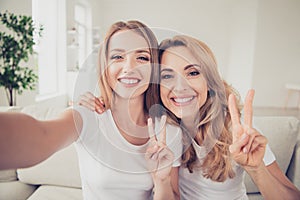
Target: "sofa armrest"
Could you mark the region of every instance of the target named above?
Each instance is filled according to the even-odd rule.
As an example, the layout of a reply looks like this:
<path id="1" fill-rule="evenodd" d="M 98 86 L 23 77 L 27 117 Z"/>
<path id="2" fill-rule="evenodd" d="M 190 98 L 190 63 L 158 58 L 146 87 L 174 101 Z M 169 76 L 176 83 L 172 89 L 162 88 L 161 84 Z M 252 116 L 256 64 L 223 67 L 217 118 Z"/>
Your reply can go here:
<path id="1" fill-rule="evenodd" d="M 300 140 L 298 140 L 297 144 L 296 144 L 294 152 L 292 158 L 292 160 L 288 168 L 287 174 L 288 178 L 292 181 L 297 188 L 300 189 Z"/>
<path id="2" fill-rule="evenodd" d="M 298 119 L 294 117 L 290 117 L 282 116 L 278 117 L 274 116 L 275 117 L 254 117 L 254 122 L 255 128 L 257 128 L 261 133 L 267 137 L 269 145 L 271 149 L 275 155 L 277 162 L 282 171 L 286 174 L 288 173 L 288 168 L 291 162 L 293 162 L 295 158 L 293 157 L 297 156 L 299 157 L 300 152 L 296 155 L 292 156 L 295 154 L 295 149 L 297 145 L 297 141 L 299 137 L 299 124 L 300 124 Z M 255 193 L 260 192 L 256 186 L 253 182 L 248 174 L 245 174 L 245 185 L 248 193 Z M 298 159 L 298 169 L 300 164 Z M 296 174 L 295 180 L 297 176 Z"/>

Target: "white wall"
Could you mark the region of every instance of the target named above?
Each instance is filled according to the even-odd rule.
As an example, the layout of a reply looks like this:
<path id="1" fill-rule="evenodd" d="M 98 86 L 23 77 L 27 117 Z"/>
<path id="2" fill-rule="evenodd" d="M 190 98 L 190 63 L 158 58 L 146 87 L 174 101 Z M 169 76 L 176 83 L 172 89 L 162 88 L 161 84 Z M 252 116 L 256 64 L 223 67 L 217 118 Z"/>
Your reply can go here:
<path id="1" fill-rule="evenodd" d="M 266 105 L 274 107 L 283 106 L 287 92 L 284 87 L 284 84 L 288 82 L 300 84 L 300 0 L 265 0 L 263 1 L 259 1 L 258 13 L 257 31 L 255 44 L 253 78 L 253 86 L 256 90 L 257 95 L 255 101 L 257 106 L 264 106 Z M 289 106 L 296 106 L 297 104 L 298 94 L 295 93 L 290 99 Z"/>
<path id="2" fill-rule="evenodd" d="M 93 26 L 99 26 L 102 38 L 109 26 L 116 21 L 134 19 L 140 20 L 149 26 L 152 27 L 174 30 L 179 33 L 184 33 L 198 38 L 208 44 L 215 54 L 218 61 L 220 71 L 223 77 L 230 83 L 238 89 L 243 97 L 248 88 L 252 87 L 256 89 L 255 106 L 282 107 L 287 93 L 284 87 L 285 82 L 291 82 L 300 83 L 300 28 L 299 24 L 300 14 L 300 0 L 254 0 L 250 1 L 244 0 L 192 0 L 186 1 L 178 0 L 168 1 L 154 0 L 150 1 L 132 0 L 88 0 L 92 7 L 93 19 Z M 29 0 L 24 1 L 10 0 L 1 0 L 0 5 L 1 9 L 5 7 L 12 8 L 18 11 L 23 9 L 28 13 L 31 8 L 28 4 Z M 292 97 L 289 106 L 296 106 L 297 95 Z M 67 20 L 67 27 L 70 27 L 69 20 Z M 2 104 L 2 98 L 0 104 Z"/>
<path id="3" fill-rule="evenodd" d="M 191 35 L 200 39 L 209 45 L 215 54 L 218 61 L 220 71 L 223 77 L 239 91 L 243 98 L 250 87 L 256 90 L 254 106 L 279 107 L 283 107 L 287 92 L 283 85 L 288 82 L 300 83 L 300 28 L 299 24 L 300 14 L 300 0 L 254 0 L 250 1 L 244 0 L 225 0 L 221 1 L 217 0 L 208 1 L 202 0 L 191 0 L 183 3 L 181 0 L 165 1 L 158 0 L 146 1 L 132 0 L 128 1 L 114 0 L 90 0 L 93 10 L 93 22 L 94 26 L 100 26 L 102 37 L 110 25 L 116 21 L 121 20 L 137 19 L 142 21 L 151 27 L 160 27 L 169 29 Z M 289 106 L 296 107 L 298 95 L 295 94 L 289 102 Z"/>
<path id="4" fill-rule="evenodd" d="M 244 97 L 251 86 L 252 88 L 253 68 L 253 64 L 255 48 L 256 29 L 257 23 L 257 1 L 254 0 L 250 1 L 239 1 L 235 3 L 232 7 L 232 13 L 230 27 L 231 27 L 230 40 L 230 45 L 228 49 L 229 53 L 229 60 L 228 64 L 227 69 L 223 75 L 227 82 L 235 87 L 239 91 L 241 96 Z"/>
<path id="5" fill-rule="evenodd" d="M 17 14 L 20 14 L 31 15 L 32 11 L 32 5 L 31 0 L 24 0 L 20 1 L 16 0 L 1 0 L 0 3 L 0 11 L 2 12 L 8 10 L 9 12 L 13 12 Z"/>
<path id="6" fill-rule="evenodd" d="M 22 95 L 17 95 L 16 99 L 17 105 L 18 106 L 24 106 L 34 104 L 38 104 L 46 106 L 65 106 L 67 102 L 66 95 L 61 95 L 54 98 L 49 99 L 42 101 L 36 102 L 36 97 L 38 93 L 37 89 L 32 91 L 28 90 L 25 90 Z M 30 0 L 21 0 L 23 1 L 15 0 L 1 0 L 0 3 L 0 11 L 3 12 L 7 10 L 7 11 L 12 12 L 16 14 L 28 15 L 32 16 L 32 1 Z M 2 86 L 0 89 L 0 106 L 7 106 L 9 105 L 7 99 L 4 88 Z M 33 57 L 32 55 L 27 63 L 20 64 L 23 66 L 31 67 L 35 69 L 37 65 L 37 59 Z"/>
<path id="7" fill-rule="evenodd" d="M 191 0 L 184 2 L 181 0 L 166 1 L 156 0 L 148 1 L 132 0 L 128 1 L 116 0 L 104 0 L 100 1 L 96 0 L 90 0 L 93 10 L 93 25 L 100 27 L 102 38 L 111 24 L 120 20 L 128 20 L 135 19 L 140 20 L 150 27 L 154 28 L 170 29 L 171 32 L 184 33 L 201 39 L 210 46 L 218 58 L 220 68 L 221 72 L 225 71 L 228 64 L 228 53 L 230 33 L 231 8 L 235 1 L 231 0 L 222 0 L 224 1 L 214 0 L 209 1 L 203 0 Z"/>

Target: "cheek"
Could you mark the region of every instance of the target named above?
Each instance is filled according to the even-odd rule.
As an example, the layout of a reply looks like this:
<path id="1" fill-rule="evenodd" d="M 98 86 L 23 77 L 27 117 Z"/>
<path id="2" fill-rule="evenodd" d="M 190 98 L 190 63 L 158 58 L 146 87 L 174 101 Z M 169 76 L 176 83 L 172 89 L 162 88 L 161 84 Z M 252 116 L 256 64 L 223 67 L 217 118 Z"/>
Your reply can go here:
<path id="1" fill-rule="evenodd" d="M 200 107 L 202 107 L 205 103 L 207 101 L 207 97 L 208 93 L 207 90 L 203 90 L 203 92 L 201 94 L 200 105 L 201 103 Z"/>
<path id="2" fill-rule="evenodd" d="M 168 107 L 167 104 L 168 95 L 169 91 L 166 87 L 162 86 L 160 86 L 160 96 L 163 103 L 166 107 Z"/>
<path id="3" fill-rule="evenodd" d="M 205 103 L 207 101 L 208 93 L 208 89 L 207 85 L 205 81 L 202 81 L 202 83 L 197 83 L 199 84 L 197 89 L 199 96 L 199 106 L 202 107 Z"/>
<path id="4" fill-rule="evenodd" d="M 109 67 L 107 71 L 107 80 L 110 86 L 113 88 L 116 82 L 116 77 L 117 73 L 115 68 L 111 67 Z"/>
<path id="5" fill-rule="evenodd" d="M 143 77 L 144 79 L 149 80 L 150 80 L 152 71 L 152 67 L 149 63 L 148 65 L 142 65 L 138 66 L 135 70 L 140 73 Z"/>
<path id="6" fill-rule="evenodd" d="M 146 82 L 151 83 L 149 82 L 154 83 L 154 82 L 155 81 L 151 80 L 151 76 L 152 72 L 151 69 L 146 72 L 146 75 L 142 76 L 144 77 Z"/>
<path id="7" fill-rule="evenodd" d="M 108 76 L 110 77 L 115 76 L 118 72 L 119 70 L 120 72 L 120 67 L 116 64 L 110 64 L 112 65 L 108 66 Z"/>

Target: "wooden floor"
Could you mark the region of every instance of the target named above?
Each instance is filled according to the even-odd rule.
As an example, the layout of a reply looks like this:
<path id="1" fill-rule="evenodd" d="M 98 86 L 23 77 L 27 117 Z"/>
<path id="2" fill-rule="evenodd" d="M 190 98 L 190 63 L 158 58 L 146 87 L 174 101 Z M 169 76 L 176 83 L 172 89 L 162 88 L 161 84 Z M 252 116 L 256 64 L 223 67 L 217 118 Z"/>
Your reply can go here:
<path id="1" fill-rule="evenodd" d="M 299 119 L 300 121 L 300 109 L 298 108 L 275 108 L 259 107 L 255 107 L 253 111 L 254 112 L 253 115 L 256 116 L 293 116 Z"/>

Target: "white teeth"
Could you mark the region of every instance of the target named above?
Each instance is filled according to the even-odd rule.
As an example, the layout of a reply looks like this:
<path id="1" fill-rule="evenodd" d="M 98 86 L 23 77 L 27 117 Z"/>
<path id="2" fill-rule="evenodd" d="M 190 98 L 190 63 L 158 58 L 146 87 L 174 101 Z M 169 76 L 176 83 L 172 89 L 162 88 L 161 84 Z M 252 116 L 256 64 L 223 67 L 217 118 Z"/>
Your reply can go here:
<path id="1" fill-rule="evenodd" d="M 184 103 L 192 100 L 193 98 L 194 97 L 191 97 L 187 98 L 174 98 L 174 101 L 178 103 Z"/>
<path id="2" fill-rule="evenodd" d="M 138 80 L 136 79 L 120 79 L 120 82 L 127 84 L 134 84 L 138 83 Z"/>

